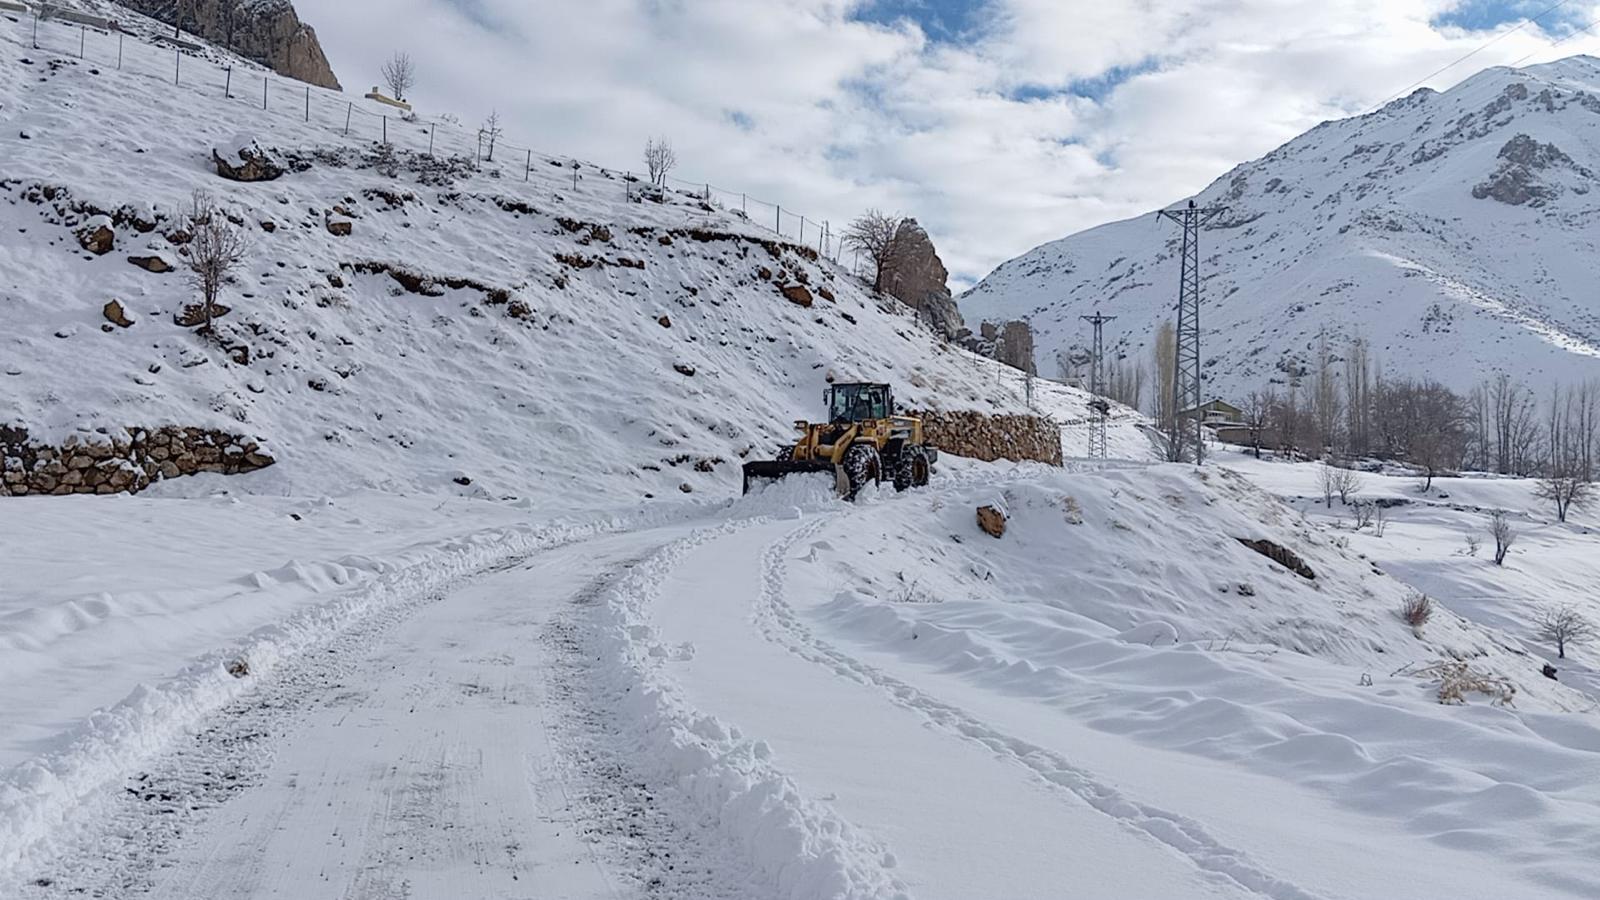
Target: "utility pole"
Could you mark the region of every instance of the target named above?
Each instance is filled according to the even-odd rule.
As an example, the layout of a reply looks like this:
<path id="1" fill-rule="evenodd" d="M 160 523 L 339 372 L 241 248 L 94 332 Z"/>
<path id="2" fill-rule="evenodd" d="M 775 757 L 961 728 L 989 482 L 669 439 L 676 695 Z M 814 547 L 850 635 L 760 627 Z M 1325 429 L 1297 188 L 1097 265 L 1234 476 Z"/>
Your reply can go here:
<path id="1" fill-rule="evenodd" d="M 1175 349 L 1176 360 L 1173 416 L 1168 438 L 1174 461 L 1188 458 L 1184 446 L 1192 442 L 1192 455 L 1196 466 L 1203 462 L 1204 448 L 1203 418 L 1199 408 L 1203 404 L 1199 313 L 1201 302 L 1201 280 L 1199 272 L 1199 236 L 1202 229 L 1227 207 L 1197 208 L 1192 199 L 1185 207 L 1160 211 L 1158 215 L 1180 224 L 1183 229 L 1180 281 Z M 1193 414 L 1192 432 L 1186 427 L 1181 415 L 1186 409 Z M 1157 390 L 1163 390 L 1165 385 L 1157 385 Z"/>
<path id="2" fill-rule="evenodd" d="M 1084 315 L 1079 318 L 1091 323 L 1093 331 L 1090 392 L 1092 396 L 1089 406 L 1093 412 L 1089 437 L 1088 455 L 1090 459 L 1103 460 L 1107 458 L 1107 425 L 1109 414 L 1109 404 L 1105 397 L 1107 392 L 1104 375 L 1103 327 L 1106 322 L 1115 320 L 1115 316 L 1103 316 L 1097 311 L 1093 316 Z"/>

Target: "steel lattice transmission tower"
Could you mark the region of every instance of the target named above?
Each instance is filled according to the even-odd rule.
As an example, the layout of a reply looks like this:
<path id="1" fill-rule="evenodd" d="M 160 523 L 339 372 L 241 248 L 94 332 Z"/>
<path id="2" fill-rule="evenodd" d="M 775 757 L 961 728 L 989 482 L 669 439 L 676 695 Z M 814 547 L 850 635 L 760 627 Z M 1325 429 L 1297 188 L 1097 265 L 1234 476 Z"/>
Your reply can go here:
<path id="1" fill-rule="evenodd" d="M 1203 417 L 1199 410 L 1203 403 L 1199 314 L 1201 302 L 1201 280 L 1199 272 L 1199 234 L 1206 225 L 1227 207 L 1197 208 L 1192 199 L 1185 207 L 1160 211 L 1158 215 L 1178 223 L 1183 229 L 1180 283 L 1175 347 L 1176 363 L 1174 373 L 1176 383 L 1168 439 L 1175 459 L 1193 458 L 1197 465 L 1203 461 L 1204 447 Z M 1181 415 L 1186 410 L 1193 412 L 1192 430 L 1186 426 Z M 1192 453 L 1184 448 L 1192 443 Z M 1157 385 L 1157 390 L 1164 390 L 1165 385 Z"/>
<path id="2" fill-rule="evenodd" d="M 1114 320 L 1115 316 L 1103 316 L 1097 311 L 1093 316 L 1079 316 L 1092 324 L 1093 330 L 1090 390 L 1092 397 L 1090 404 L 1093 414 L 1090 428 L 1088 458 L 1103 460 L 1107 458 L 1107 424 L 1109 413 L 1109 404 L 1106 398 L 1107 388 L 1105 381 L 1103 342 L 1103 327 L 1105 323 Z"/>

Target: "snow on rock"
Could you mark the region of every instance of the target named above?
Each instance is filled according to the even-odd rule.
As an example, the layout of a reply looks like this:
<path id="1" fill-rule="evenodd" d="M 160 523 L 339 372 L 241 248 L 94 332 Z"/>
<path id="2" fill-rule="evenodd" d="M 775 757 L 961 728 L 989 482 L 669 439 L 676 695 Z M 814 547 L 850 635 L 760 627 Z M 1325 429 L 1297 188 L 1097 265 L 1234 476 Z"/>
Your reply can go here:
<path id="1" fill-rule="evenodd" d="M 1600 278 L 1592 207 L 1600 161 L 1600 60 L 1579 56 L 1523 69 L 1490 68 L 1441 94 L 1424 89 L 1368 115 L 1323 124 L 1268 154 L 1225 174 L 1193 198 L 1198 205 L 1228 208 L 1201 237 L 1206 335 L 1203 350 L 1209 390 L 1237 402 L 1242 393 L 1301 374 L 1313 360 L 1318 332 L 1325 327 L 1337 350 L 1361 336 L 1389 374 L 1426 375 L 1463 391 L 1486 374 L 1461 360 L 1495 361 L 1532 383 L 1600 376 L 1600 314 L 1593 306 L 1593 286 Z M 1142 216 L 1088 230 L 1036 248 L 1002 265 L 959 299 L 967 318 L 1027 318 L 1034 326 L 1040 371 L 1055 371 L 1058 357 L 1081 356 L 1090 334 L 1078 317 L 1096 310 L 1119 315 L 1107 347 L 1135 362 L 1148 360 L 1157 325 L 1168 320 L 1179 279 L 1179 231 Z"/>

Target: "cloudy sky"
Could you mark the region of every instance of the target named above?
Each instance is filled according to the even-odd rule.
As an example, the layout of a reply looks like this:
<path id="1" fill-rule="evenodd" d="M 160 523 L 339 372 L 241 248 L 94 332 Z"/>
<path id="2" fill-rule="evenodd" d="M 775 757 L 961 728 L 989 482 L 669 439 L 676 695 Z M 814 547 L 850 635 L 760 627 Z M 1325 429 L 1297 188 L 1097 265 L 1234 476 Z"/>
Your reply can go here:
<path id="1" fill-rule="evenodd" d="M 685 178 L 751 194 L 818 220 L 845 221 L 868 205 L 917 217 L 933 236 L 958 290 L 1035 245 L 1103 222 L 1137 215 L 1192 194 L 1237 163 L 1260 155 L 1323 120 L 1363 112 L 1423 81 L 1441 90 L 1486 66 L 1538 62 L 1582 52 L 1600 55 L 1600 0 L 1011 0 L 342 0 L 333 4 L 301 1 L 298 10 L 317 29 L 339 77 L 350 89 L 377 83 L 381 62 L 396 48 L 410 52 L 420 72 L 412 96 L 424 114 L 452 111 L 470 126 L 498 108 L 508 141 L 617 168 L 639 168 L 642 145 L 650 134 L 671 137 Z M 1474 49 L 1470 59 L 1434 75 Z"/>

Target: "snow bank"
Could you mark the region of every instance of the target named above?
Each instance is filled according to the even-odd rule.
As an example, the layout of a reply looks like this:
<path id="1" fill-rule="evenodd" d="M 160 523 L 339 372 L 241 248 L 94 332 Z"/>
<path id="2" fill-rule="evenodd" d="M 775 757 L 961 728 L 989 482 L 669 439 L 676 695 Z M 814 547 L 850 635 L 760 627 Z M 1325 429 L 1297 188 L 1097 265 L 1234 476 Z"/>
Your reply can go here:
<path id="1" fill-rule="evenodd" d="M 597 642 L 611 681 L 603 688 L 615 697 L 625 718 L 625 737 L 640 765 L 662 790 L 657 798 L 676 805 L 678 815 L 683 821 L 711 823 L 719 838 L 771 885 L 770 896 L 784 900 L 858 900 L 907 897 L 904 888 L 886 870 L 894 864 L 887 851 L 823 806 L 802 797 L 793 782 L 773 765 L 767 744 L 693 708 L 662 666 L 679 649 L 662 646 L 646 612 L 662 581 L 689 550 L 713 538 L 739 529 L 740 523 L 705 529 L 660 551 L 632 569 L 603 594 L 605 621 Z"/>

